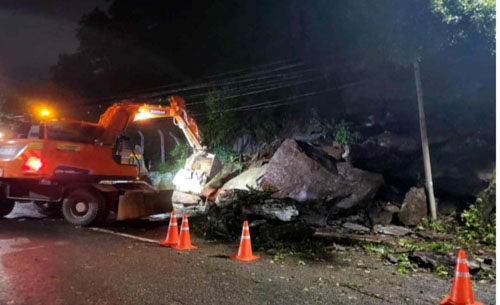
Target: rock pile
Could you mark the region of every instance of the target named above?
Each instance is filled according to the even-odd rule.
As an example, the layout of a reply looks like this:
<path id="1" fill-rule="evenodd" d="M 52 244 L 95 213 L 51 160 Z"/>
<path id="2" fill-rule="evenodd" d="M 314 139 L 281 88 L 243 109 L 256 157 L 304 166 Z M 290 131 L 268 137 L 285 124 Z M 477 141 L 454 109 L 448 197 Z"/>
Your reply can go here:
<path id="1" fill-rule="evenodd" d="M 427 206 L 425 192 L 423 188 L 411 188 L 400 204 L 379 200 L 376 196 L 385 182 L 382 175 L 354 167 L 341 156 L 345 152 L 341 146 L 328 149 L 292 139 L 286 139 L 279 147 L 270 159 L 253 158 L 243 171 L 230 167 L 225 168 L 206 184 L 201 194 L 194 195 L 174 192 L 174 202 L 194 205 L 209 201 L 207 212 L 210 227 L 217 235 L 228 236 L 239 233 L 241 220 L 249 220 L 253 228 L 262 232 L 263 236 L 287 239 L 310 234 L 318 227 L 333 228 L 339 232 L 362 234 L 370 233 L 391 236 L 405 236 L 412 231 L 402 226 L 416 226 L 427 213 Z M 377 140 L 380 145 L 406 153 L 413 150 L 415 145 L 405 140 L 386 135 Z"/>

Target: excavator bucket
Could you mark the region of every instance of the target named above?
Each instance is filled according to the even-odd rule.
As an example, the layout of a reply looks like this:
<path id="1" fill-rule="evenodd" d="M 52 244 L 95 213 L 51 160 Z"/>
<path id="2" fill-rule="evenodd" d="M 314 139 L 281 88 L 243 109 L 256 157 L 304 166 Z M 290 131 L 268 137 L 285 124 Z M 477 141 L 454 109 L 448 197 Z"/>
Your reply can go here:
<path id="1" fill-rule="evenodd" d="M 173 184 L 176 186 L 176 190 L 183 192 L 196 194 L 200 195 L 205 185 L 205 184 L 218 174 L 222 169 L 222 164 L 216 155 L 203 151 L 195 151 L 186 161 L 185 167 L 178 171 L 173 180 Z"/>
<path id="2" fill-rule="evenodd" d="M 128 190 L 119 198 L 117 220 L 121 220 L 144 217 L 157 214 L 168 213 L 173 210 L 172 201 L 172 190 L 159 191 L 149 190 Z"/>

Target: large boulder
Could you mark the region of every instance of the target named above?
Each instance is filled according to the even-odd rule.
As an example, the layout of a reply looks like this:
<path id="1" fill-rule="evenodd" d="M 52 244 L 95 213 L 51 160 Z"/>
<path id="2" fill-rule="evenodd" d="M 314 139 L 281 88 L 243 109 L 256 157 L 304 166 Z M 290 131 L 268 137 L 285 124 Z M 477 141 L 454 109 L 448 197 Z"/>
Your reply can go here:
<path id="1" fill-rule="evenodd" d="M 257 167 L 249 169 L 243 172 L 239 175 L 233 178 L 223 185 L 222 190 L 234 189 L 245 190 L 249 190 L 249 188 L 259 188 L 263 177 L 267 169 L 267 164 L 261 167 Z"/>
<path id="2" fill-rule="evenodd" d="M 422 218 L 426 217 L 428 212 L 427 205 L 425 189 L 412 187 L 407 193 L 398 216 L 401 223 L 407 226 L 416 226 L 421 222 Z"/>
<path id="3" fill-rule="evenodd" d="M 349 210 L 366 201 L 372 199 L 383 182 L 383 178 L 380 174 L 372 173 L 351 167 L 347 162 L 339 162 L 322 150 L 302 142 L 287 138 L 282 144 L 270 161 L 269 165 L 263 179 L 262 186 L 276 189 L 276 197 L 288 197 L 300 202 L 313 201 L 328 201 L 336 210 Z"/>

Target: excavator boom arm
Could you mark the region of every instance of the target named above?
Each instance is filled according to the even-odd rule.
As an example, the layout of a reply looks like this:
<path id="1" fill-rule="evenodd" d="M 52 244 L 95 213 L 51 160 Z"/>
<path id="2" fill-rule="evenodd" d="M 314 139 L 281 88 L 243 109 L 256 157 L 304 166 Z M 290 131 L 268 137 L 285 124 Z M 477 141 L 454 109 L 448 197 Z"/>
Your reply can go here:
<path id="1" fill-rule="evenodd" d="M 99 140 L 106 144 L 112 144 L 125 130 L 129 123 L 134 121 L 151 119 L 172 117 L 175 125 L 181 129 L 186 137 L 191 147 L 197 150 L 203 149 L 201 136 L 197 124 L 188 112 L 183 98 L 174 95 L 169 97 L 170 106 L 144 104 L 135 102 L 125 101 L 117 103 L 108 108 L 104 114 L 99 119 L 98 126 L 102 127 L 104 131 L 102 136 Z"/>

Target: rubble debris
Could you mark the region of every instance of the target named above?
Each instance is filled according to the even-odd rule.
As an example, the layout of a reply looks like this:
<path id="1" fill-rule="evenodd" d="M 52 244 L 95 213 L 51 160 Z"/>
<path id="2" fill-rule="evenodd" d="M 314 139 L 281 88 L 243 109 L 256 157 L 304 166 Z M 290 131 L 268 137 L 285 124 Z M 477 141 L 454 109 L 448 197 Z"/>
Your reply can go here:
<path id="1" fill-rule="evenodd" d="M 389 262 L 393 264 L 397 264 L 398 263 L 398 259 L 393 255 L 394 254 L 388 253 L 386 257 Z"/>
<path id="2" fill-rule="evenodd" d="M 201 194 L 207 182 L 217 175 L 222 169 L 222 164 L 218 158 L 215 155 L 207 153 L 203 151 L 197 151 L 187 158 L 185 166 L 176 173 L 172 181 L 176 188 L 176 190 L 188 193 Z"/>
<path id="3" fill-rule="evenodd" d="M 360 170 L 352 167 L 345 162 L 339 162 L 321 150 L 305 143 L 296 141 L 292 139 L 286 139 L 272 158 L 263 179 L 262 186 L 270 186 L 277 190 L 276 197 L 288 197 L 300 202 L 312 200 L 325 200 L 338 203 L 332 204 L 339 209 L 349 209 L 372 198 L 384 180 L 381 175 Z"/>
<path id="4" fill-rule="evenodd" d="M 252 168 L 242 172 L 242 173 L 235 177 L 230 180 L 222 186 L 222 190 L 234 189 L 245 190 L 249 190 L 249 188 L 259 188 L 263 177 L 267 169 L 267 165 L 263 165 L 265 166 Z"/>
<path id="5" fill-rule="evenodd" d="M 207 214 L 208 210 L 207 206 L 205 205 L 193 205 L 177 204 L 173 204 L 173 207 L 175 211 L 176 211 L 178 215 L 182 215 L 186 214 L 190 217 L 194 217 L 203 215 Z"/>
<path id="6" fill-rule="evenodd" d="M 240 170 L 232 164 L 228 165 L 223 167 L 223 169 L 205 185 L 201 193 L 202 196 L 206 198 L 211 198 L 226 182 L 240 174 Z"/>
<path id="7" fill-rule="evenodd" d="M 378 224 L 383 225 L 388 225 L 392 223 L 394 218 L 395 213 L 396 214 L 400 211 L 399 207 L 393 205 L 389 202 L 381 206 L 377 205 L 369 209 L 368 216 L 372 225 Z"/>
<path id="8" fill-rule="evenodd" d="M 279 220 L 283 222 L 288 222 L 296 220 L 299 215 L 299 212 L 295 206 L 295 204 L 289 200 L 271 198 L 266 200 L 261 204 L 246 205 L 241 208 L 244 214 L 261 216 L 267 219 L 274 220 Z"/>
<path id="9" fill-rule="evenodd" d="M 451 267 L 455 265 L 455 260 L 452 256 L 445 254 L 429 251 L 416 251 L 408 256 L 409 260 L 415 263 L 420 267 L 434 269 L 438 266 L 442 265 Z"/>
<path id="10" fill-rule="evenodd" d="M 279 227 L 284 226 L 283 230 L 291 230 L 290 228 L 286 229 L 286 223 L 296 222 L 299 212 L 296 207 L 296 202 L 291 199 L 285 198 L 271 198 L 269 193 L 262 191 L 253 191 L 234 189 L 230 189 L 220 194 L 217 198 L 216 206 L 210 209 L 208 217 L 208 221 L 213 230 L 218 235 L 230 237 L 241 231 L 241 224 L 237 224 L 244 220 L 250 220 L 250 227 L 257 228 L 270 225 Z M 273 234 L 282 235 L 277 233 L 280 229 L 273 227 Z M 295 232 L 297 235 L 302 233 Z M 298 229 L 295 225 L 293 228 Z"/>
<path id="11" fill-rule="evenodd" d="M 341 226 L 349 231 L 362 233 L 366 233 L 370 232 L 370 229 L 362 225 L 350 222 L 347 222 L 345 223 Z"/>
<path id="12" fill-rule="evenodd" d="M 302 222 L 314 227 L 324 227 L 327 225 L 327 221 L 329 208 L 327 205 L 315 202 L 303 202 L 296 205 L 299 211 L 299 218 Z"/>
<path id="13" fill-rule="evenodd" d="M 329 155 L 337 160 L 341 160 L 344 153 L 345 153 L 345 149 L 344 148 L 341 144 L 337 142 L 333 142 L 333 144 L 331 145 L 325 145 L 321 146 L 321 149 Z"/>
<path id="14" fill-rule="evenodd" d="M 428 240 L 439 241 L 451 240 L 455 238 L 455 236 L 451 234 L 441 233 L 436 232 L 431 230 L 427 230 L 425 231 L 417 231 L 416 234 L 417 236 Z"/>
<path id="15" fill-rule="evenodd" d="M 401 226 L 391 225 L 384 226 L 382 225 L 376 225 L 372 228 L 374 232 L 380 234 L 394 236 L 399 237 L 407 235 L 413 232 L 409 229 Z"/>
<path id="16" fill-rule="evenodd" d="M 419 148 L 419 142 L 412 138 L 396 134 L 389 131 L 385 131 L 385 132 L 379 135 L 374 138 L 378 146 L 384 147 L 402 153 L 411 153 L 416 152 Z"/>
<path id="17" fill-rule="evenodd" d="M 424 188 L 420 188 L 412 187 L 406 194 L 405 198 L 402 205 L 398 216 L 400 221 L 403 225 L 410 226 L 416 226 L 421 222 L 422 218 L 426 217 L 428 213 L 427 206 L 426 196 Z"/>
<path id="18" fill-rule="evenodd" d="M 329 238 L 341 241 L 352 242 L 366 242 L 373 243 L 382 244 L 393 247 L 397 246 L 397 240 L 395 237 L 378 235 L 362 234 L 351 234 L 334 231 L 330 229 L 317 229 L 313 236 L 325 238 Z"/>
<path id="19" fill-rule="evenodd" d="M 256 236 L 256 240 L 260 242 L 273 241 L 302 241 L 307 240 L 311 238 L 314 232 L 314 230 L 305 224 L 298 222 L 291 223 L 286 223 L 278 225 L 268 224 L 263 225 L 259 227 L 259 232 Z"/>
<path id="20" fill-rule="evenodd" d="M 231 190 L 227 190 L 217 196 L 215 203 L 219 208 L 224 208 L 230 206 L 234 203 L 237 202 L 240 197 L 244 194 L 246 194 L 250 192 L 246 190 L 232 189 Z"/>
<path id="21" fill-rule="evenodd" d="M 198 205 L 202 200 L 200 196 L 179 191 L 173 191 L 172 198 L 172 202 L 175 204 L 194 205 Z"/>

